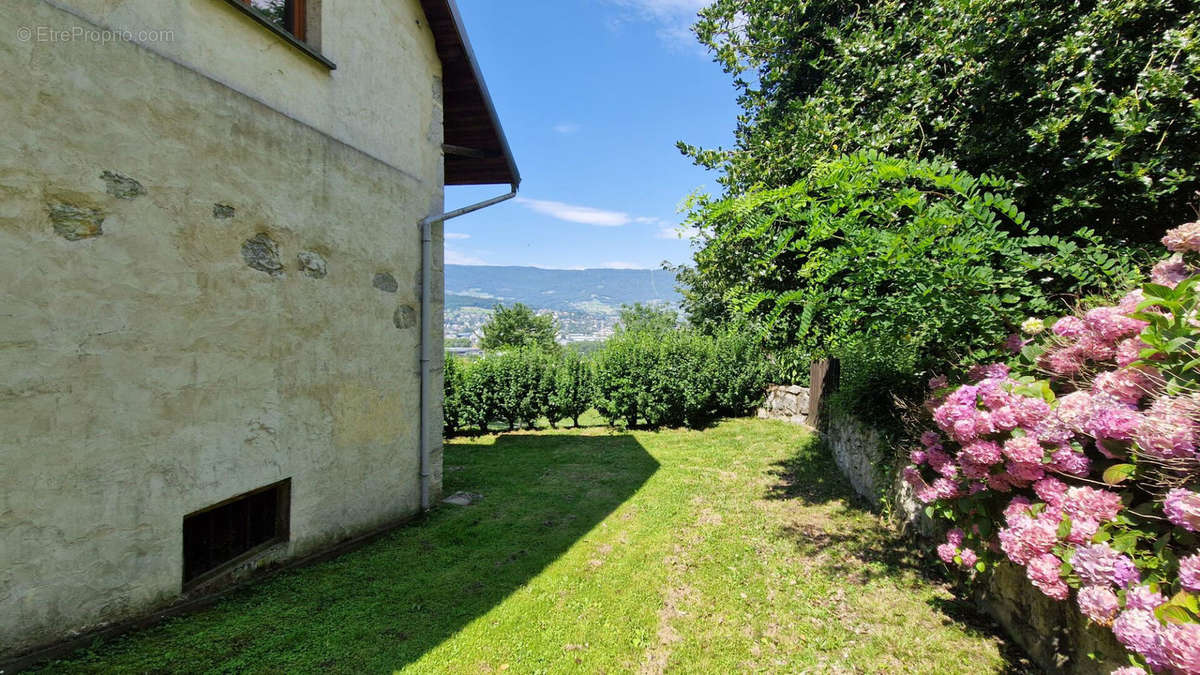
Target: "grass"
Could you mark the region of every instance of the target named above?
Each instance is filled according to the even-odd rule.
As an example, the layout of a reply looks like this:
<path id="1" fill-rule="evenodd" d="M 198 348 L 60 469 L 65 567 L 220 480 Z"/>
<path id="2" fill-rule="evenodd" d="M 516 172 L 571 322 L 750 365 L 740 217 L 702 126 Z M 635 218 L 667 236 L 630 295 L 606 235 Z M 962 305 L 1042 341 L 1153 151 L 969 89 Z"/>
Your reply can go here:
<path id="1" fill-rule="evenodd" d="M 980 623 L 872 514 L 847 500 L 848 490 L 827 454 L 799 427 L 773 421 L 731 420 L 704 431 L 614 432 L 599 428 L 479 436 L 446 444 L 445 490 L 483 493 L 485 500 L 469 507 L 442 506 L 423 520 L 342 558 L 266 581 L 203 612 L 107 643 L 46 667 L 47 672 L 209 672 L 274 671 L 509 673 L 570 672 L 998 672 L 1017 668 L 992 630 Z"/>

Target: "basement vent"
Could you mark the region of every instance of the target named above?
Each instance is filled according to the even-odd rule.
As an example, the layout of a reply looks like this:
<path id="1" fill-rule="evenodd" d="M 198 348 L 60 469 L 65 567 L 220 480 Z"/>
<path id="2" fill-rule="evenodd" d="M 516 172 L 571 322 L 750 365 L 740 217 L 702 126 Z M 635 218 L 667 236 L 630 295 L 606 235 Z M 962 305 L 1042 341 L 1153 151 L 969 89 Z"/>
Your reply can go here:
<path id="1" fill-rule="evenodd" d="M 212 578 L 270 546 L 289 539 L 290 479 L 282 481 L 227 500 L 183 517 L 183 543 L 184 555 L 183 578 L 185 585 L 194 584 Z"/>

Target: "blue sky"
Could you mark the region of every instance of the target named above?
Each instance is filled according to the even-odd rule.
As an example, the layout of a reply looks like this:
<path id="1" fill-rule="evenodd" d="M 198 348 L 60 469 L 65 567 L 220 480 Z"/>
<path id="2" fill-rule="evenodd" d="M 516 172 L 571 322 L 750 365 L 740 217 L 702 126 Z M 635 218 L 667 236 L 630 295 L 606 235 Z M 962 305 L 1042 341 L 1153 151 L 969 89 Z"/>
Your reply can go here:
<path id="1" fill-rule="evenodd" d="M 703 0 L 457 0 L 463 19 L 523 178 L 519 199 L 447 222 L 446 260 L 462 264 L 527 265 L 551 268 L 616 267 L 657 268 L 664 259 L 676 264 L 690 260 L 690 244 L 676 235 L 679 203 L 693 190 L 717 192 L 716 175 L 695 166 L 673 146 L 678 139 L 706 147 L 729 146 L 736 117 L 735 92 L 730 81 L 687 30 Z M 450 209 L 502 193 L 503 186 L 447 188 L 447 205 Z"/>

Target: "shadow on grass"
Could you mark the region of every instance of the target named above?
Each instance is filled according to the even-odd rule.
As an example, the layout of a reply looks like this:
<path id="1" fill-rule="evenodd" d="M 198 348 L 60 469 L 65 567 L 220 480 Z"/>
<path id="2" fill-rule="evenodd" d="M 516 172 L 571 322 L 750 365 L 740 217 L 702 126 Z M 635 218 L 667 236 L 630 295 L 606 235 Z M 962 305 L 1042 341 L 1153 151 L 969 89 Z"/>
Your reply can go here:
<path id="1" fill-rule="evenodd" d="M 543 570 L 638 490 L 659 466 L 631 435 L 587 436 L 543 433 L 501 436 L 491 445 L 448 441 L 443 463 L 456 469 L 445 474 L 445 492 L 467 491 L 484 495 L 482 500 L 470 506 L 443 505 L 417 523 L 400 529 L 359 550 L 321 564 L 275 577 L 225 600 L 210 609 L 92 648 L 68 661 L 51 664 L 50 669 L 66 671 L 207 672 L 264 671 L 383 672 L 405 667 L 488 611 Z"/>
<path id="2" fill-rule="evenodd" d="M 984 614 L 970 599 L 964 580 L 954 578 L 944 565 L 929 553 L 930 549 L 913 534 L 904 534 L 895 526 L 884 521 L 852 487 L 837 465 L 828 447 L 814 434 L 792 457 L 772 465 L 770 475 L 774 478 L 765 495 L 770 500 L 798 500 L 805 505 L 830 507 L 824 510 L 826 517 L 788 524 L 780 529 L 781 535 L 794 542 L 797 550 L 827 573 L 857 586 L 882 578 L 912 588 L 930 584 L 954 584 L 952 598 L 933 597 L 927 603 L 942 614 L 946 623 L 956 622 L 971 634 L 998 639 L 1009 673 L 1038 673 L 1021 649 L 1007 639 L 999 625 Z"/>

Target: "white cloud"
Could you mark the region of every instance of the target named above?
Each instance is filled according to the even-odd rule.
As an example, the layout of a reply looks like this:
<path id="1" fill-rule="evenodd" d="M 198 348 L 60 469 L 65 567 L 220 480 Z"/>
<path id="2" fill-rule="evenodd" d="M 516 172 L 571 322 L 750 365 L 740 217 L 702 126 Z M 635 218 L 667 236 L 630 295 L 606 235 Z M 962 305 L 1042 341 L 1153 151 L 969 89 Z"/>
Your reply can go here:
<path id="1" fill-rule="evenodd" d="M 570 122 L 562 122 L 553 126 L 553 130 L 557 133 L 565 135 L 573 134 L 579 131 L 581 127 L 579 124 Z"/>
<path id="2" fill-rule="evenodd" d="M 695 226 L 672 225 L 661 227 L 655 238 L 664 239 L 690 239 L 698 234 L 698 230 Z"/>
<path id="3" fill-rule="evenodd" d="M 586 206 L 573 205 L 555 201 L 540 200 L 518 197 L 516 201 L 535 211 L 564 221 L 591 225 L 613 227 L 626 225 L 633 221 L 628 213 L 604 210 Z"/>
<path id="4" fill-rule="evenodd" d="M 608 262 L 599 265 L 600 268 L 615 269 L 647 269 L 642 266 L 635 263 L 618 261 Z"/>
<path id="5" fill-rule="evenodd" d="M 650 224 L 655 225 L 665 223 L 661 219 L 654 217 L 635 217 L 633 222 L 640 224 Z"/>
<path id="6" fill-rule="evenodd" d="M 463 240 L 472 238 L 470 234 L 455 232 L 444 232 L 444 238 L 450 240 Z"/>
<path id="7" fill-rule="evenodd" d="M 477 257 L 469 255 L 454 249 L 446 248 L 444 254 L 444 260 L 445 264 L 467 265 L 487 265 L 485 261 Z"/>
<path id="8" fill-rule="evenodd" d="M 698 12 L 708 4 L 710 0 L 607 0 L 612 4 L 625 9 L 626 20 L 633 18 L 658 24 L 657 34 L 664 43 L 677 48 L 699 46 L 691 32 L 691 27 L 696 21 Z"/>

